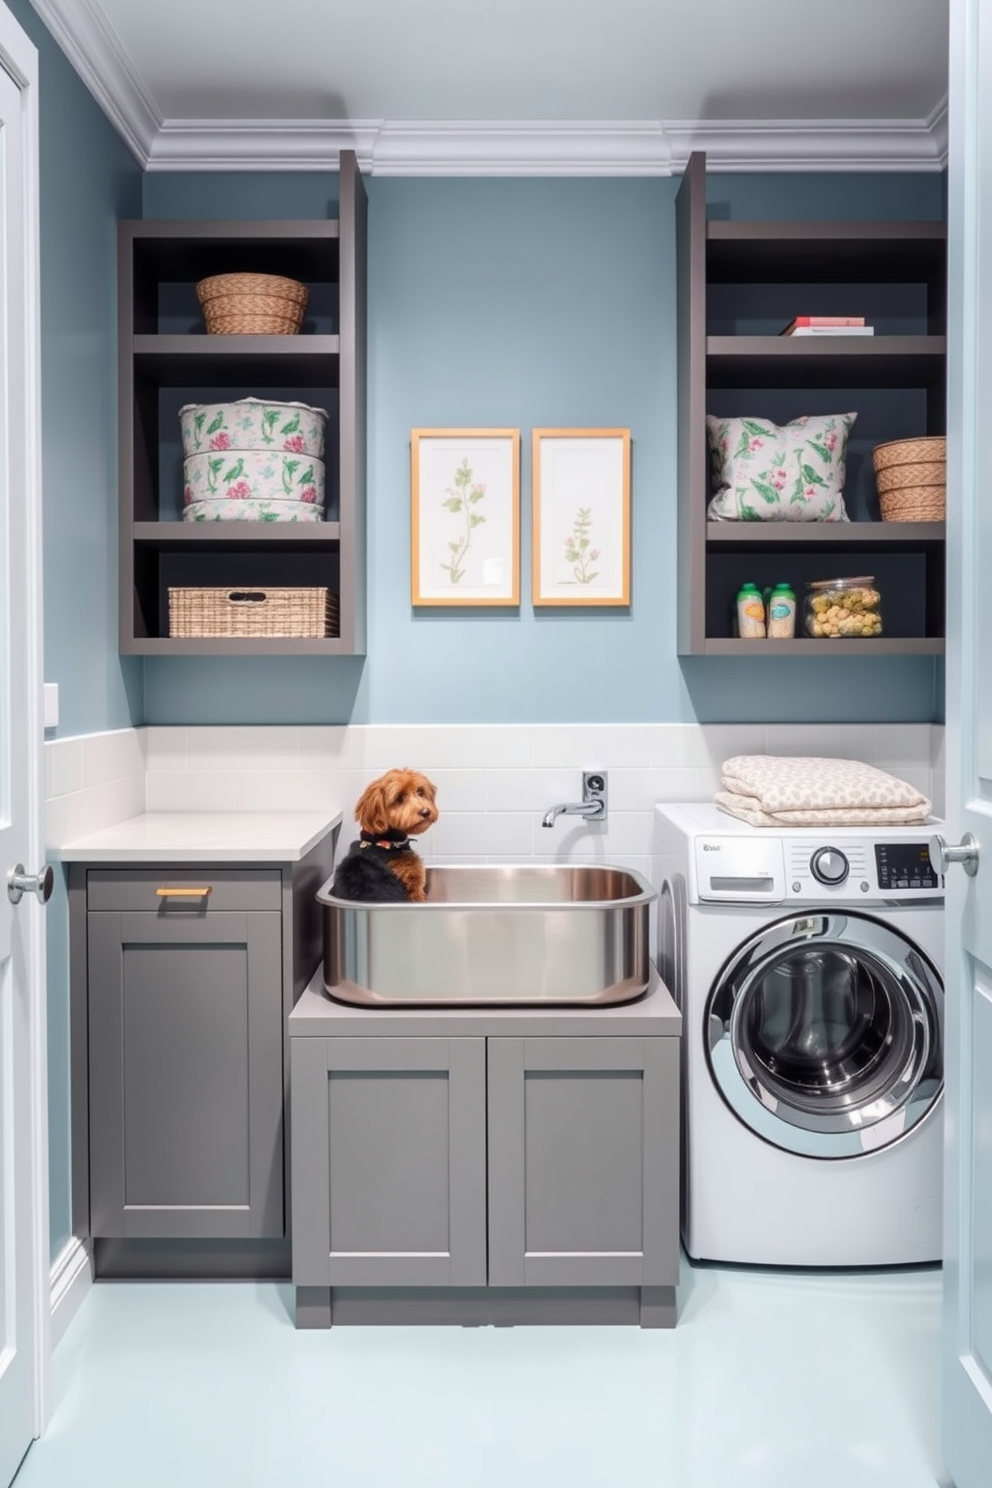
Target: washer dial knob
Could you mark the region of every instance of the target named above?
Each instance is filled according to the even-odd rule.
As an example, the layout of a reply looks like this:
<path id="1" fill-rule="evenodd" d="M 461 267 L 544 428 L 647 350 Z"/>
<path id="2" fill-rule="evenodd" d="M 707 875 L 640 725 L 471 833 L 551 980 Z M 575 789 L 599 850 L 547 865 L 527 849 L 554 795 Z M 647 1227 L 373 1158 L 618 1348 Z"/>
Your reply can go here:
<path id="1" fill-rule="evenodd" d="M 816 880 L 823 884 L 833 886 L 843 884 L 848 877 L 849 863 L 844 853 L 838 849 L 831 847 L 816 849 L 810 861 L 811 872 Z"/>

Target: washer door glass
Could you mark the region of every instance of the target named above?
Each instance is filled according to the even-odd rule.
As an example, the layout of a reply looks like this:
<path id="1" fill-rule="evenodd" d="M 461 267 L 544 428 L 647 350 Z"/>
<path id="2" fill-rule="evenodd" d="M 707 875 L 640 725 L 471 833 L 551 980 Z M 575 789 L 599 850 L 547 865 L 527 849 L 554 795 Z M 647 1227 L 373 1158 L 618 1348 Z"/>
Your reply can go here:
<path id="1" fill-rule="evenodd" d="M 934 1108 L 942 1088 L 942 985 L 938 973 L 921 951 L 890 926 L 864 915 L 795 915 L 774 923 L 743 945 L 721 972 L 708 999 L 706 1028 L 710 1068 L 718 1088 L 737 1116 L 765 1140 L 785 1150 L 821 1158 L 844 1158 L 875 1151 L 900 1139 Z"/>

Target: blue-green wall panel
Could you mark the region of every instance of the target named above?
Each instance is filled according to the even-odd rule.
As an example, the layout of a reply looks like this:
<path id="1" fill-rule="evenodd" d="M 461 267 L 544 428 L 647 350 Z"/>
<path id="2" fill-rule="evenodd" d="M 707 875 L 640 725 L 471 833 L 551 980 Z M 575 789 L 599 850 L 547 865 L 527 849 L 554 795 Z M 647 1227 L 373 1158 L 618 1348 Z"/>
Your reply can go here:
<path id="1" fill-rule="evenodd" d="M 830 658 L 815 667 L 762 660 L 679 662 L 675 654 L 676 421 L 674 179 L 371 179 L 366 182 L 370 200 L 369 327 L 369 646 L 365 662 L 153 659 L 145 663 L 144 718 L 149 723 L 540 721 L 926 720 L 934 716 L 936 667 L 931 659 Z M 512 426 L 522 432 L 522 602 L 519 612 L 413 611 L 410 604 L 409 434 L 417 426 Z M 632 603 L 628 613 L 534 612 L 530 602 L 530 430 L 539 425 L 631 427 L 633 439 Z M 943 201 L 940 175 L 713 176 L 708 187 L 714 215 L 782 218 L 941 216 Z M 170 173 L 145 178 L 144 208 L 148 217 L 326 215 L 337 196 L 334 176 Z"/>

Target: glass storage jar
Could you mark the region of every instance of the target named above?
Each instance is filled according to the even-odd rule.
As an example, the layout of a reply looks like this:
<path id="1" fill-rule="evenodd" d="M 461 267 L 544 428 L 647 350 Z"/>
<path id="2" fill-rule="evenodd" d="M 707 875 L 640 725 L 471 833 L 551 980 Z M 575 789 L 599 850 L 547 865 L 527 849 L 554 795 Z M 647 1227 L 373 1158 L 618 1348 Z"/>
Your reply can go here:
<path id="1" fill-rule="evenodd" d="M 807 635 L 818 638 L 859 637 L 874 637 L 882 634 L 881 599 L 872 575 L 807 582 L 804 603 L 804 627 Z"/>

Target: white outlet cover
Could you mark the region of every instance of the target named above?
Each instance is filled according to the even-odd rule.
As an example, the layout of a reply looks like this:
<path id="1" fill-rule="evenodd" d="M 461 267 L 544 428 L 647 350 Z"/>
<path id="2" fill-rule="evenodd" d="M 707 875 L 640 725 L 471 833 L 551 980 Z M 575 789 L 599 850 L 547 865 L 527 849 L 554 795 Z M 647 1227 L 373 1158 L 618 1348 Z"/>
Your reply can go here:
<path id="1" fill-rule="evenodd" d="M 44 687 L 44 729 L 53 729 L 58 726 L 59 714 L 59 688 L 57 683 L 50 684 L 46 683 Z"/>

